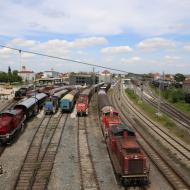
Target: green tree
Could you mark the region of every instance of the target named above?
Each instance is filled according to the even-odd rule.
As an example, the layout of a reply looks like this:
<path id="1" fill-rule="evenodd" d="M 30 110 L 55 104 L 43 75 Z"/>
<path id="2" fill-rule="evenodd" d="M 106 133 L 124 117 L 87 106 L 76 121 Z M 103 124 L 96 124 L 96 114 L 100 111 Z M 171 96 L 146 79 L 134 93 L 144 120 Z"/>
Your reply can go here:
<path id="1" fill-rule="evenodd" d="M 185 76 L 183 75 L 184 74 L 179 73 L 175 74 L 174 78 L 176 81 L 177 82 L 183 82 L 185 80 Z"/>

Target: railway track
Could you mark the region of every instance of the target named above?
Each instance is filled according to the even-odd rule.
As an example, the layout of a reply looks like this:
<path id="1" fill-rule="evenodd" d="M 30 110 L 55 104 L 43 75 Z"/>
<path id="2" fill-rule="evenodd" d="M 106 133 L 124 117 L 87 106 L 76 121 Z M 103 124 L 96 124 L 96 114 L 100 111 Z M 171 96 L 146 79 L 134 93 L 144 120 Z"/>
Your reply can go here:
<path id="1" fill-rule="evenodd" d="M 15 106 L 18 101 L 16 100 L 12 100 L 10 101 L 11 100 L 7 101 L 0 109 L 0 113 L 1 112 L 5 110 L 9 109 Z"/>
<path id="2" fill-rule="evenodd" d="M 145 136 L 145 134 L 142 127 L 136 124 L 135 119 L 131 119 L 130 117 L 126 117 L 126 105 L 122 105 L 122 106 L 118 104 L 118 96 L 116 96 L 115 91 L 111 99 L 112 99 L 112 103 L 121 111 L 121 117 L 125 124 L 127 122 L 131 124 L 135 129 L 140 137 L 139 139 L 138 137 L 139 142 L 147 154 L 153 162 L 158 169 L 159 169 L 162 174 L 174 189 L 180 189 L 180 190 L 184 189 L 189 189 L 190 187 L 190 186 L 178 172 L 171 166 L 163 155 L 152 145 L 150 139 L 149 141 L 149 137 Z M 123 96 L 121 98 L 123 102 L 127 102 L 126 101 Z M 132 107 L 128 108 L 129 109 Z"/>
<path id="3" fill-rule="evenodd" d="M 171 117 L 174 120 L 181 126 L 189 130 L 190 128 L 190 118 L 179 110 L 174 107 L 170 104 L 165 101 L 162 100 L 160 106 L 160 110 L 164 113 Z M 158 108 L 158 97 L 157 97 L 152 93 L 151 92 L 149 88 L 147 86 L 146 88 L 148 95 L 152 98 L 149 98 L 145 95 L 143 95 L 143 98 L 154 107 Z"/>
<path id="4" fill-rule="evenodd" d="M 170 134 L 169 132 L 158 125 L 151 120 L 144 114 L 139 109 L 135 108 L 133 104 L 131 103 L 130 102 L 126 94 L 122 91 L 123 102 L 125 103 L 132 112 L 137 119 L 138 117 L 138 120 L 144 123 L 149 130 L 151 134 L 159 139 L 162 143 L 162 144 L 167 145 L 170 150 L 177 156 L 179 160 L 185 164 L 190 167 L 190 147 L 184 143 L 180 141 L 175 137 L 171 135 Z"/>
<path id="5" fill-rule="evenodd" d="M 15 190 L 32 189 L 38 189 L 42 190 L 47 188 L 48 183 L 51 173 L 51 169 L 52 171 L 54 161 L 58 148 L 60 141 L 64 128 L 68 115 L 64 115 L 60 114 L 57 117 L 53 116 L 46 116 L 43 120 L 35 134 L 32 140 L 24 161 L 17 178 L 14 188 Z"/>
<path id="6" fill-rule="evenodd" d="M 177 112 L 179 111 L 175 111 L 177 110 L 166 103 L 162 102 L 161 101 L 160 108 L 161 112 L 165 113 L 167 115 L 173 119 L 173 120 L 177 122 L 178 125 L 183 127 L 189 130 L 190 128 L 190 119 L 180 113 Z M 151 105 L 156 108 L 158 107 L 158 103 L 157 98 L 153 98 L 151 95 L 152 98 L 151 99 L 149 98 L 145 95 L 143 95 L 143 99 Z"/>
<path id="7" fill-rule="evenodd" d="M 80 171 L 81 185 L 81 189 L 84 190 L 100 190 L 100 189 L 96 173 L 94 165 L 92 158 L 92 156 L 89 144 L 88 134 L 87 130 L 86 121 L 85 117 L 78 117 L 78 140 L 77 138 L 78 144 L 77 142 L 78 155 L 80 166 Z"/>

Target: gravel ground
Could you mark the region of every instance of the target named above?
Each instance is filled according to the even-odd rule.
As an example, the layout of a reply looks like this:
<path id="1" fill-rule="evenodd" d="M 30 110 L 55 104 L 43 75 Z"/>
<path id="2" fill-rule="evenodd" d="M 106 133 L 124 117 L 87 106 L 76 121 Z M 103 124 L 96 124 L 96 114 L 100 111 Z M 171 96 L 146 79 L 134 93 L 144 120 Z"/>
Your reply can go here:
<path id="1" fill-rule="evenodd" d="M 77 143 L 77 118 L 75 118 L 72 113 L 71 115 L 70 114 L 67 121 L 65 127 L 60 144 L 56 157 L 50 179 L 48 187 L 49 190 L 79 190 L 80 188 L 80 177 L 78 160 Z"/>
<path id="2" fill-rule="evenodd" d="M 154 165 L 151 161 L 150 163 L 150 181 L 151 183 L 149 188 L 146 189 L 151 190 L 173 190 L 173 189 L 168 183 L 162 175 Z"/>
<path id="3" fill-rule="evenodd" d="M 106 146 L 102 132 L 97 120 L 97 117 L 95 117 L 92 115 L 97 113 L 92 113 L 92 111 L 94 110 L 90 109 L 89 115 L 87 119 L 87 129 L 88 133 L 89 143 L 91 150 L 92 157 L 93 159 L 96 172 L 100 187 L 103 190 L 107 190 L 107 189 L 111 190 L 115 190 L 119 189 L 119 186 L 117 184 L 113 171 L 112 165 L 111 165 Z"/>
<path id="4" fill-rule="evenodd" d="M 17 176 L 26 154 L 29 146 L 31 142 L 33 136 L 38 127 L 39 123 L 40 123 L 41 119 L 39 119 L 35 118 L 27 124 L 26 128 L 23 134 L 19 136 L 19 137 L 16 142 L 9 146 L 7 146 L 4 152 L 0 158 L 0 164 L 2 164 L 3 168 L 3 173 L 4 174 L 0 175 L 0 185 L 1 183 L 0 189 L 5 190 L 12 190 L 14 185 L 16 181 Z"/>

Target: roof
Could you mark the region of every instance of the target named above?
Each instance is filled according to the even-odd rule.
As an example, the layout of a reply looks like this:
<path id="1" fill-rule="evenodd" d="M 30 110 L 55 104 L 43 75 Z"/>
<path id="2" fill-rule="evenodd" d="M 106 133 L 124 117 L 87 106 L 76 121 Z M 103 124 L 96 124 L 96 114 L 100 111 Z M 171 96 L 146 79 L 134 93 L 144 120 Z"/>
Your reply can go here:
<path id="1" fill-rule="evenodd" d="M 103 107 L 101 111 L 104 113 L 111 112 L 117 112 L 118 114 L 118 112 L 114 107 L 110 106 L 107 106 Z"/>
<path id="2" fill-rule="evenodd" d="M 188 79 L 184 81 L 183 84 L 190 84 L 190 79 Z"/>
<path id="3" fill-rule="evenodd" d="M 61 101 L 66 100 L 72 101 L 74 97 L 72 94 L 68 94 L 64 96 L 61 100 Z"/>
<path id="4" fill-rule="evenodd" d="M 1 112 L 1 114 L 5 114 L 16 115 L 16 110 L 15 110 L 11 109 L 13 110 L 8 110 Z"/>
<path id="5" fill-rule="evenodd" d="M 23 74 L 26 73 L 35 73 L 32 71 L 19 71 L 18 73 L 22 74 L 23 72 Z"/>
<path id="6" fill-rule="evenodd" d="M 93 88 L 86 88 L 88 89 L 84 89 L 80 94 L 81 95 L 87 95 L 87 96 L 91 93 L 92 89 Z"/>
<path id="7" fill-rule="evenodd" d="M 108 70 L 104 70 L 101 74 L 111 74 Z"/>
<path id="8" fill-rule="evenodd" d="M 139 147 L 138 142 L 137 144 L 136 138 L 132 137 L 134 138 L 129 138 L 126 140 L 127 139 L 123 139 L 121 142 L 122 148 L 128 149 L 132 148 L 136 148 Z"/>
<path id="9" fill-rule="evenodd" d="M 67 93 L 69 91 L 65 89 L 63 90 L 62 90 L 53 94 L 53 97 L 60 97 Z"/>
<path id="10" fill-rule="evenodd" d="M 44 93 L 38 93 L 34 95 L 31 97 L 37 98 L 35 99 L 40 100 L 48 96 Z"/>
<path id="11" fill-rule="evenodd" d="M 30 98 L 29 98 L 21 102 L 16 105 L 15 105 L 14 109 L 15 108 L 22 106 L 23 106 L 27 109 L 34 105 L 35 103 L 36 105 L 36 100 L 37 102 L 36 98 L 32 97 Z"/>
<path id="12" fill-rule="evenodd" d="M 135 134 L 133 130 L 128 127 L 124 124 L 118 124 L 116 125 L 112 125 L 112 133 L 115 135 L 122 135 L 124 131 L 127 131 L 129 136 L 135 136 Z"/>

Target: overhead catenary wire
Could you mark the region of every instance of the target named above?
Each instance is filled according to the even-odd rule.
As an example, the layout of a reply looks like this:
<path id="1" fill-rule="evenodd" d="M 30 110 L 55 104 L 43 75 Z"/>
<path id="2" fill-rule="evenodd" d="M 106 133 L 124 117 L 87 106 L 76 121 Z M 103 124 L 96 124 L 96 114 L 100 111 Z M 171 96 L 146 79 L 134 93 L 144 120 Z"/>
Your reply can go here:
<path id="1" fill-rule="evenodd" d="M 110 70 L 120 72 L 127 74 L 128 74 L 128 72 L 123 70 L 117 69 L 110 67 L 103 66 L 95 64 L 90 63 L 77 60 L 66 58 L 50 55 L 36 52 L 32 51 L 25 50 L 12 47 L 0 44 L 0 47 L 9 49 L 17 51 L 19 51 L 20 54 L 22 52 L 31 54 L 45 57 L 56 59 L 64 61 L 67 61 L 76 63 L 90 66 L 95 67 L 97 67 Z"/>

